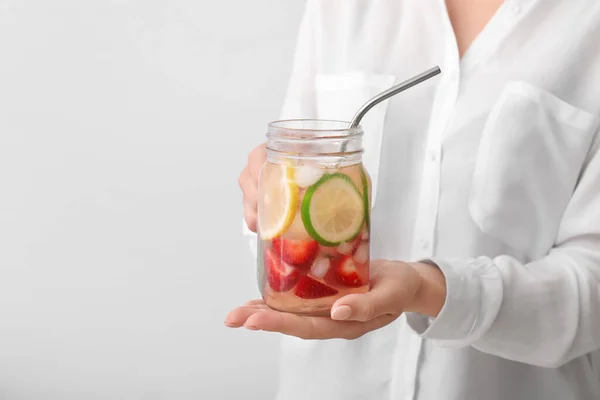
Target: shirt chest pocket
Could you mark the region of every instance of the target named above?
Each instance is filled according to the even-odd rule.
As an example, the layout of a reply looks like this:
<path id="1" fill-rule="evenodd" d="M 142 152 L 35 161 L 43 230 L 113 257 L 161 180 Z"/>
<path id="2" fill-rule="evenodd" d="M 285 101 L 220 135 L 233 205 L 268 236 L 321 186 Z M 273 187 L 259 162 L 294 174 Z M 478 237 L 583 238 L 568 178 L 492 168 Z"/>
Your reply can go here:
<path id="1" fill-rule="evenodd" d="M 580 172 L 588 154 L 598 121 L 592 114 L 577 108 L 540 89 L 521 82 L 511 82 L 506 87 L 491 112 L 483 130 L 469 199 L 469 211 L 474 221 L 483 232 L 496 238 L 521 252 L 531 259 L 536 259 L 545 255 L 554 244 L 562 215 L 576 186 Z"/>
<path id="2" fill-rule="evenodd" d="M 350 121 L 361 105 L 374 96 L 392 86 L 395 81 L 395 76 L 391 75 L 366 73 L 362 72 L 350 72 L 345 74 L 318 75 L 316 81 L 316 114 L 318 119 L 324 119 Z M 380 159 L 383 131 L 388 101 L 379 104 L 369 111 L 361 122 L 364 131 L 363 144 L 365 151 L 363 155 L 363 163 L 372 180 L 372 207 L 376 202 Z"/>

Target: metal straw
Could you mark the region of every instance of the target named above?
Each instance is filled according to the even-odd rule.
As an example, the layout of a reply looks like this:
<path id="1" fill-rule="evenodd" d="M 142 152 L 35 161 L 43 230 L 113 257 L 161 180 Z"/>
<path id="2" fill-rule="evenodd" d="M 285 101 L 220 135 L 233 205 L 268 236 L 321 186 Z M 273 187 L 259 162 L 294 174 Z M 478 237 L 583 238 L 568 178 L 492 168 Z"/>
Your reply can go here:
<path id="1" fill-rule="evenodd" d="M 436 66 L 407 80 L 392 87 L 368 100 L 358 111 L 353 118 L 350 125 L 350 128 L 354 128 L 358 126 L 360 122 L 367 112 L 379 103 L 397 94 L 429 79 L 441 73 L 440 67 Z M 342 152 L 345 152 L 347 145 L 347 141 L 344 141 L 341 146 Z"/>

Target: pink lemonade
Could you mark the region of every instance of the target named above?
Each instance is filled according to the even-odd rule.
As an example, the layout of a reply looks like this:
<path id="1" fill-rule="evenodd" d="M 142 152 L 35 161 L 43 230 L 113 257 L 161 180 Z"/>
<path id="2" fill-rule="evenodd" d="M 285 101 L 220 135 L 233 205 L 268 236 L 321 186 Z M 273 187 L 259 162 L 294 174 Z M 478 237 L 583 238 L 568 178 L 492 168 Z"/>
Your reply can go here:
<path id="1" fill-rule="evenodd" d="M 259 252 L 258 262 L 259 284 L 263 298 L 270 307 L 278 310 L 302 314 L 328 315 L 333 304 L 337 299 L 348 294 L 368 292 L 369 288 L 370 179 L 361 162 L 334 168 L 313 163 L 306 164 L 266 162 L 262 169 L 260 177 L 258 214 L 259 218 L 258 240 Z"/>

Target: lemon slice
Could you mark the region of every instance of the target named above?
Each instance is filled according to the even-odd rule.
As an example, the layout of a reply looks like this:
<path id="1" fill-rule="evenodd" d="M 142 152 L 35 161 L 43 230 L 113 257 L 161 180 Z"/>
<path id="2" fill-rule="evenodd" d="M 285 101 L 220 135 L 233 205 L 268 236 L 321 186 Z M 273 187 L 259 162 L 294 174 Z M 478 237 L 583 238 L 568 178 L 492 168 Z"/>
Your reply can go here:
<path id="1" fill-rule="evenodd" d="M 363 197 L 349 177 L 342 173 L 326 174 L 317 182 L 307 189 L 301 207 L 301 216 L 307 231 L 311 237 L 321 244 L 327 246 L 335 246 L 352 239 L 361 231 L 365 217 L 365 210 Z"/>
<path id="2" fill-rule="evenodd" d="M 259 185 L 259 192 L 261 195 L 258 202 L 258 223 L 259 233 L 262 240 L 270 240 L 284 233 L 290 226 L 293 222 L 297 211 L 298 203 L 299 189 L 294 180 L 294 171 L 289 165 L 266 163 L 260 176 Z"/>

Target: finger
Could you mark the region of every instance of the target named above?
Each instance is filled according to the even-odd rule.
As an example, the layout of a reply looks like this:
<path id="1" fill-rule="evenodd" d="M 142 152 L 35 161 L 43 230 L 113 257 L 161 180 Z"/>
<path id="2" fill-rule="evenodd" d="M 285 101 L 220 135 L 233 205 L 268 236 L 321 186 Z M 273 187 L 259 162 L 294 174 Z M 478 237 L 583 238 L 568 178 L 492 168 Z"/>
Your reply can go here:
<path id="1" fill-rule="evenodd" d="M 258 188 L 256 184 L 253 180 L 249 178 L 244 182 L 242 182 L 241 187 L 243 194 L 244 202 L 249 204 L 255 210 L 257 206 L 258 192 Z"/>
<path id="2" fill-rule="evenodd" d="M 278 312 L 273 310 L 264 310 L 249 317 L 243 327 L 253 330 L 260 330 L 272 332 L 276 332 L 305 339 L 327 339 L 343 335 L 344 331 L 339 329 L 335 322 L 328 318 L 324 317 L 311 317 L 282 312 Z"/>
<path id="3" fill-rule="evenodd" d="M 337 300 L 332 307 L 331 318 L 335 320 L 358 321 L 368 321 L 384 315 L 393 315 L 397 317 L 402 311 L 403 305 L 401 300 L 405 297 L 403 292 L 403 283 L 398 281 L 399 276 L 391 275 L 386 279 L 382 279 L 381 276 L 376 276 L 372 282 L 369 292 L 362 294 L 351 294 L 343 297 Z"/>
<path id="4" fill-rule="evenodd" d="M 246 180 L 251 179 L 251 177 L 247 165 L 242 171 L 239 176 L 238 179 L 238 186 L 241 188 L 243 188 L 243 186 Z"/>
<path id="5" fill-rule="evenodd" d="M 367 322 L 345 321 L 335 321 L 325 317 L 315 317 L 301 316 L 289 313 L 283 313 L 270 310 L 264 310 L 252 314 L 247 320 L 243 327 L 253 330 L 260 330 L 272 332 L 276 332 L 309 340 L 319 339 L 323 340 L 336 338 L 351 339 L 355 339 L 372 330 L 378 329 L 388 324 L 396 318 L 390 315 L 385 315 Z"/>
<path id="6" fill-rule="evenodd" d="M 258 312 L 265 309 L 259 305 L 255 306 L 246 306 L 238 307 L 229 312 L 224 321 L 225 325 L 229 327 L 241 327 L 247 321 L 249 317 Z"/>
<path id="7" fill-rule="evenodd" d="M 265 150 L 266 144 L 262 144 L 253 150 L 248 157 L 248 163 L 249 173 L 252 178 L 256 183 L 258 180 L 260 169 L 266 160 L 266 152 Z"/>
<path id="8" fill-rule="evenodd" d="M 238 179 L 238 184 L 243 194 L 244 198 L 244 202 L 248 202 L 252 207 L 256 208 L 257 201 L 258 195 L 258 189 L 257 184 L 254 180 L 250 174 L 248 167 L 245 167 Z"/>
<path id="9" fill-rule="evenodd" d="M 246 203 L 244 203 L 244 217 L 249 230 L 253 232 L 257 232 L 257 216 L 256 209 L 251 207 Z"/>
<path id="10" fill-rule="evenodd" d="M 255 300 L 251 300 L 245 303 L 244 306 L 263 306 L 267 307 L 265 301 L 262 299 L 253 299 Z"/>
<path id="11" fill-rule="evenodd" d="M 352 294 L 339 299 L 332 308 L 331 314 L 331 318 L 335 320 L 358 321 L 366 322 L 383 315 L 390 314 L 394 314 L 395 308 L 393 302 L 388 299 L 389 296 L 395 297 L 394 294 L 382 293 L 375 290 L 364 294 Z"/>

